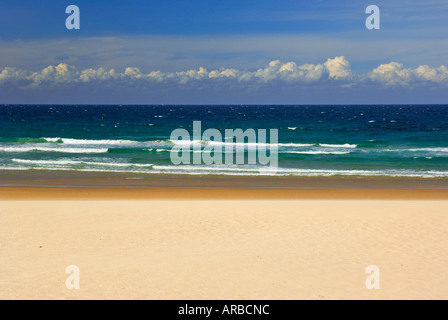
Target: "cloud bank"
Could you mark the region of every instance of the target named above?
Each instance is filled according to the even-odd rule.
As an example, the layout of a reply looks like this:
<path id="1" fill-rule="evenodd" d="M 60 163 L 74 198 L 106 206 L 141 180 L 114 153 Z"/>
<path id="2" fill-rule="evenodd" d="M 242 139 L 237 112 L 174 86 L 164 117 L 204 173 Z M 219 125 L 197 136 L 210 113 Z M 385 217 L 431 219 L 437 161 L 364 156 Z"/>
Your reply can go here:
<path id="1" fill-rule="evenodd" d="M 386 87 L 410 87 L 431 84 L 441 86 L 448 86 L 448 70 L 446 66 L 434 67 L 423 65 L 413 69 L 405 67 L 396 61 L 381 65 L 369 72 L 360 74 L 353 71 L 348 60 L 343 56 L 339 56 L 318 64 L 298 64 L 292 61 L 283 62 L 279 60 L 271 61 L 265 66 L 255 70 L 241 70 L 225 68 L 210 70 L 202 66 L 197 69 L 174 72 L 163 72 L 159 70 L 145 73 L 136 67 L 126 67 L 122 72 L 118 72 L 114 69 L 100 68 L 90 68 L 82 70 L 64 63 L 49 66 L 39 71 L 32 71 L 9 67 L 0 67 L 0 86 L 7 84 L 27 88 L 47 87 L 52 88 L 62 85 L 91 84 L 126 84 L 130 86 L 135 84 L 152 85 L 174 84 L 181 86 L 190 83 L 224 83 L 242 85 L 257 85 L 261 86 L 276 83 L 296 84 L 304 86 L 318 84 L 323 84 L 346 87 L 367 84 L 379 84 Z"/>

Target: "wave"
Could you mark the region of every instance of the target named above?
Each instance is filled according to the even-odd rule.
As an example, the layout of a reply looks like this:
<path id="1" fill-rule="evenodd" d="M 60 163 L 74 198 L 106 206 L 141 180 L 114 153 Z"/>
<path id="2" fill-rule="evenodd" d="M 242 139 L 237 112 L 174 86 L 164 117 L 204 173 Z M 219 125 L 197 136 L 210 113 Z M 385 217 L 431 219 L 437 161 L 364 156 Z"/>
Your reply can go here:
<path id="1" fill-rule="evenodd" d="M 109 149 L 91 148 L 61 148 L 47 147 L 33 146 L 28 147 L 0 147 L 0 152 L 12 152 L 16 153 L 33 152 L 44 152 L 67 153 L 74 153 L 78 154 L 89 153 L 107 153 Z"/>
<path id="2" fill-rule="evenodd" d="M 305 144 L 301 143 L 303 144 L 295 143 L 279 143 L 278 146 L 281 147 L 311 147 L 316 145 L 314 144 Z"/>
<path id="3" fill-rule="evenodd" d="M 151 168 L 148 163 L 148 169 L 144 170 L 136 168 L 131 170 L 132 165 L 122 170 L 115 169 L 81 168 L 76 169 L 68 167 L 57 168 L 51 167 L 22 167 L 0 166 L 0 170 L 37 170 L 60 171 L 100 172 L 113 173 L 167 174 L 186 175 L 229 175 L 252 176 L 304 176 L 308 177 L 327 176 L 373 176 L 396 177 L 433 178 L 448 178 L 448 171 L 423 171 L 401 170 L 356 170 L 304 169 L 280 168 L 276 169 L 267 167 L 237 167 L 203 166 L 161 166 L 153 165 Z"/>
<path id="4" fill-rule="evenodd" d="M 217 172 L 215 171 L 230 172 L 258 172 L 263 169 L 263 167 L 249 166 L 237 166 L 239 167 L 231 166 L 202 166 L 190 165 L 168 166 L 154 165 L 153 168 L 155 170 L 159 170 L 163 171 L 165 170 L 188 171 L 196 171 L 201 172 L 206 171 L 210 171 Z"/>
<path id="5" fill-rule="evenodd" d="M 41 138 L 48 142 L 55 142 L 73 145 L 114 145 L 133 144 L 140 143 L 136 141 L 126 140 L 95 140 L 83 139 L 61 138 L 57 137 L 55 138 Z"/>
<path id="6" fill-rule="evenodd" d="M 36 144 L 42 143 L 46 143 L 50 142 L 43 138 L 30 138 L 24 137 L 26 138 L 0 138 L 0 142 L 2 142 L 10 144 L 25 144 L 29 143 Z"/>
<path id="7" fill-rule="evenodd" d="M 277 170 L 267 167 L 256 169 L 238 169 L 230 168 L 198 167 L 194 168 L 190 167 L 180 167 L 180 168 L 169 166 L 154 166 L 153 169 L 154 169 L 153 173 L 178 174 L 185 174 L 202 175 L 206 174 L 217 175 L 227 175 L 260 176 L 266 175 L 269 176 L 305 176 L 309 177 L 328 176 L 373 176 L 396 177 L 434 178 L 448 177 L 448 171 L 427 171 L 423 172 L 399 170 L 394 171 L 392 170 L 381 171 L 367 170 L 343 170 L 309 169 L 288 169 L 280 168 Z"/>
<path id="8" fill-rule="evenodd" d="M 284 147 L 297 147 L 297 148 L 318 146 L 328 148 L 357 148 L 359 145 L 346 143 L 347 144 L 334 144 L 312 143 L 279 143 L 275 144 L 267 143 L 241 143 L 214 141 L 192 140 L 169 140 L 171 144 L 195 145 L 193 144 L 202 145 L 222 145 L 227 146 L 225 145 L 242 146 L 263 146 L 267 147 L 271 146 Z"/>
<path id="9" fill-rule="evenodd" d="M 334 144 L 312 143 L 279 143 L 275 144 L 254 142 L 256 143 L 249 143 L 217 141 L 191 140 L 156 140 L 150 141 L 116 140 L 106 140 L 102 139 L 96 140 L 53 137 L 46 137 L 44 138 L 16 138 L 4 140 L 2 141 L 24 144 L 42 144 L 49 143 L 48 148 L 49 147 L 55 144 L 63 144 L 68 147 L 69 146 L 119 146 L 136 145 L 142 149 L 140 150 L 152 148 L 160 149 L 160 146 L 185 145 L 189 146 L 196 145 L 204 145 L 230 147 L 267 147 L 290 148 L 320 147 L 331 148 L 357 148 L 357 144 Z M 33 146 L 26 147 L 28 148 L 39 149 L 43 149 L 43 146 Z M 5 148 L 11 150 L 11 146 L 7 146 L 3 148 L 0 147 L 0 151 Z M 40 150 L 43 151 L 50 150 L 45 147 L 45 150 Z"/>
<path id="10" fill-rule="evenodd" d="M 281 153 L 291 154 L 295 154 L 314 155 L 344 155 L 352 153 L 349 151 L 286 151 L 288 152 L 283 152 Z"/>
<path id="11" fill-rule="evenodd" d="M 54 169 L 56 168 L 46 167 L 31 167 L 33 168 L 27 167 L 1 167 L 0 165 L 0 170 L 9 171 L 17 170 L 24 171 L 38 170 L 51 171 L 61 171 L 84 172 L 107 173 L 156 173 L 151 171 L 145 170 L 147 171 L 131 170 L 111 170 L 92 168 L 76 168 L 78 169 L 65 167 Z"/>
<path id="12" fill-rule="evenodd" d="M 418 152 L 422 151 L 427 152 L 435 152 L 448 153 L 448 148 L 438 147 L 436 148 L 422 148 L 412 149 L 408 149 L 408 151 L 414 152 Z"/>
<path id="13" fill-rule="evenodd" d="M 103 153 L 120 154 L 132 154 L 158 152 L 156 153 L 165 152 L 170 152 L 172 149 L 156 148 L 95 148 L 91 147 L 83 148 L 81 146 L 75 147 L 47 146 L 34 145 L 32 146 L 0 146 L 0 152 L 22 153 L 31 152 L 44 152 L 63 153 L 84 154 L 82 153 L 91 154 L 99 154 Z M 243 147 L 248 146 L 243 144 L 237 144 L 237 146 Z M 312 145 L 293 145 L 296 147 L 298 146 L 303 147 Z M 223 152 L 227 150 L 229 152 L 228 148 L 223 148 Z M 193 152 L 204 152 L 197 150 L 193 150 Z M 234 150 L 236 148 L 230 148 L 230 151 Z M 254 144 L 252 147 L 256 147 Z"/>
<path id="14" fill-rule="evenodd" d="M 356 148 L 359 146 L 355 144 L 350 144 L 346 143 L 348 144 L 319 144 L 319 146 L 329 148 Z"/>
<path id="15" fill-rule="evenodd" d="M 36 144 L 49 143 L 54 144 L 54 143 L 70 145 L 123 145 L 138 144 L 145 143 L 141 141 L 125 140 L 119 139 L 115 140 L 109 139 L 80 139 L 70 138 L 52 137 L 32 138 L 26 137 L 21 138 L 0 138 L 0 142 L 14 144 L 12 143 L 21 144 Z M 147 142 L 159 143 L 163 143 L 164 141 L 159 140 L 155 141 L 149 141 Z"/>
<path id="16" fill-rule="evenodd" d="M 193 165 L 171 166 L 167 166 L 153 165 L 154 172 L 184 174 L 204 174 L 208 173 L 213 174 L 227 174 L 231 175 L 236 174 L 259 175 L 286 176 L 290 175 L 293 176 L 379 176 L 402 177 L 422 177 L 426 178 L 439 177 L 448 177 L 448 171 L 424 171 L 402 170 L 354 170 L 332 169 L 305 169 L 283 168 L 277 168 L 249 166 L 197 166 Z"/>
<path id="17" fill-rule="evenodd" d="M 112 162 L 114 163 L 100 162 L 79 161 L 69 160 L 35 160 L 15 159 L 11 160 L 16 163 L 42 165 L 58 166 L 65 165 L 90 165 L 95 166 L 118 167 L 152 167 L 154 164 L 140 164 L 124 163 L 120 163 Z"/>
<path id="18" fill-rule="evenodd" d="M 265 143 L 252 143 L 228 142 L 214 141 L 192 140 L 168 140 L 171 144 L 180 145 L 198 145 L 225 146 L 229 146 L 242 147 L 240 146 L 249 147 L 275 147 L 273 146 L 280 147 L 309 147 L 316 146 L 316 144 L 308 143 L 279 143 L 275 144 Z"/>
<path id="19" fill-rule="evenodd" d="M 389 149 L 385 149 L 382 151 L 389 152 L 423 152 L 442 153 L 448 153 L 448 148 L 442 147 L 429 147 L 427 148 L 413 148 Z"/>
<path id="20" fill-rule="evenodd" d="M 154 151 L 154 149 L 148 148 L 149 149 L 143 148 L 145 149 L 140 149 L 132 148 L 134 149 L 124 148 L 110 148 L 105 152 L 113 154 L 130 154 L 145 153 L 149 153 Z"/>

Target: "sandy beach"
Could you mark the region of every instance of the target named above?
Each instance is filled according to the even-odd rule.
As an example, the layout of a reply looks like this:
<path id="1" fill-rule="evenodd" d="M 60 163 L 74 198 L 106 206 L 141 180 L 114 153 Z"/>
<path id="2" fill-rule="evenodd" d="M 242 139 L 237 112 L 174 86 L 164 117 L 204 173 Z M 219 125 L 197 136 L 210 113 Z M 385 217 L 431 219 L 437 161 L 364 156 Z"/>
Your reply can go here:
<path id="1" fill-rule="evenodd" d="M 448 199 L 444 190 L 332 190 L 296 191 L 294 200 L 284 200 L 292 194 L 281 197 L 267 190 L 256 195 L 252 190 L 209 190 L 177 191 L 132 190 L 134 197 L 130 196 L 128 190 L 100 189 L 2 188 L 0 195 L 0 299 L 448 299 L 448 279 L 445 271 L 448 266 L 448 214 Z M 368 290 L 365 285 L 368 275 L 364 272 L 369 265 L 376 265 L 380 270 L 381 290 Z M 69 264 L 80 268 L 80 290 L 68 290 L 65 285 Z M 162 198 L 163 193 L 171 198 Z"/>

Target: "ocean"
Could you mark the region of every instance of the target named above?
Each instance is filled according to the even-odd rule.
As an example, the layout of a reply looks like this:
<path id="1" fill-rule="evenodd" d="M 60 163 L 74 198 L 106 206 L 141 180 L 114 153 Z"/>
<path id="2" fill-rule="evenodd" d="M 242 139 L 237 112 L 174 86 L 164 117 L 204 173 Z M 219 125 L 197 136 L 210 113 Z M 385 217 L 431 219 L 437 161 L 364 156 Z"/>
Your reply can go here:
<path id="1" fill-rule="evenodd" d="M 164 106 L 72 105 L 2 105 L 0 109 L 0 170 L 36 170 L 155 174 L 270 176 L 376 176 L 438 178 L 448 177 L 448 105 L 333 105 L 292 106 L 264 105 L 236 106 Z M 174 165 L 170 158 L 170 151 L 174 144 L 170 139 L 171 131 L 181 128 L 191 132 L 194 121 L 201 121 L 203 130 L 214 127 L 222 132 L 226 129 L 278 129 L 278 170 L 273 171 L 263 165 Z M 194 141 L 202 146 L 206 146 L 208 141 Z"/>

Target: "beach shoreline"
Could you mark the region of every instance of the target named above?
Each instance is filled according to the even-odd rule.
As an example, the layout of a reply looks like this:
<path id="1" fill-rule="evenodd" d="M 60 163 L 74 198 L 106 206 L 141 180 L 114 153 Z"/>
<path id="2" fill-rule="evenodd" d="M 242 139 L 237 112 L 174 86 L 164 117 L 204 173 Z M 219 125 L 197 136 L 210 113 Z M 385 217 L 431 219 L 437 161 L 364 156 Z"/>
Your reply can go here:
<path id="1" fill-rule="evenodd" d="M 141 175 L 75 172 L 39 171 L 27 171 L 23 172 L 9 171 L 2 171 L 0 175 L 0 200 L 4 201 L 9 200 L 299 200 L 303 199 L 352 200 L 448 200 L 448 179 L 442 178 L 362 177 L 299 177 L 295 176 L 275 177 L 225 176 L 153 175 Z"/>
<path id="2" fill-rule="evenodd" d="M 68 171 L 46 170 L 0 170 L 0 187 L 55 187 L 76 188 L 137 188 L 149 189 L 153 188 L 182 189 L 306 189 L 441 189 L 448 189 L 448 178 L 395 177 L 381 176 L 270 176 L 223 175 L 151 174 Z"/>

